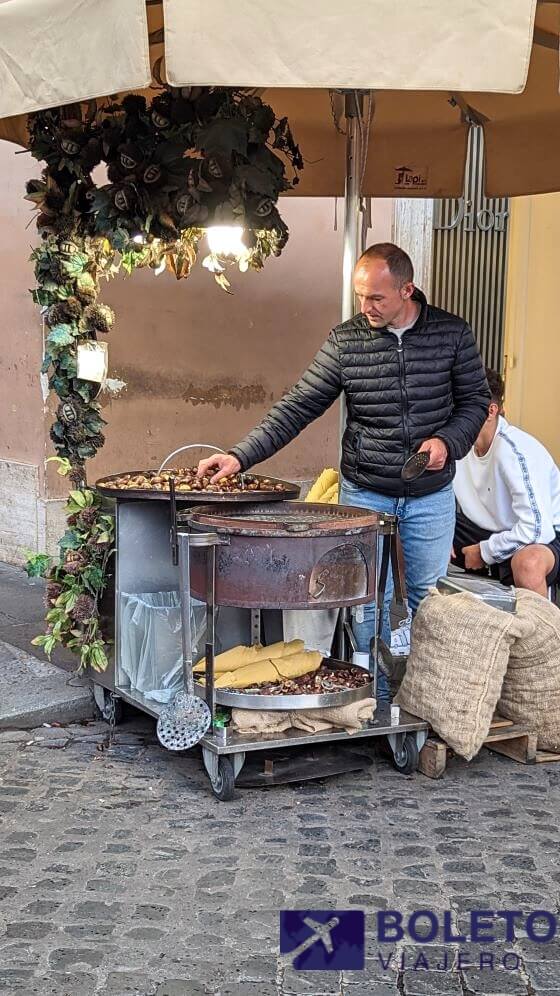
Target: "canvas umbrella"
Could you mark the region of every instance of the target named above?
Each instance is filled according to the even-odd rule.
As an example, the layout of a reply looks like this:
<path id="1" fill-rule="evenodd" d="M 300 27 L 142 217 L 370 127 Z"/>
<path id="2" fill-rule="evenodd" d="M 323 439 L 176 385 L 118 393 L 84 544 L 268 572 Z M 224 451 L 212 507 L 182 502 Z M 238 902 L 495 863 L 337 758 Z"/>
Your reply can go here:
<path id="1" fill-rule="evenodd" d="M 487 196 L 508 196 L 560 189 L 560 97 L 558 93 L 558 47 L 560 3 L 531 0 L 495 0 L 491 5 L 472 0 L 424 0 L 407 14 L 390 0 L 346 0 L 312 0 L 302 7 L 296 0 L 240 0 L 235 6 L 226 0 L 119 0 L 0 0 L 0 137 L 25 146 L 27 138 L 26 116 L 34 110 L 151 87 L 154 69 L 173 86 L 212 85 L 258 88 L 280 117 L 287 116 L 307 161 L 296 195 L 346 196 L 343 317 L 353 311 L 350 277 L 357 249 L 359 196 L 424 197 L 461 196 L 469 127 L 473 122 L 484 127 Z"/>

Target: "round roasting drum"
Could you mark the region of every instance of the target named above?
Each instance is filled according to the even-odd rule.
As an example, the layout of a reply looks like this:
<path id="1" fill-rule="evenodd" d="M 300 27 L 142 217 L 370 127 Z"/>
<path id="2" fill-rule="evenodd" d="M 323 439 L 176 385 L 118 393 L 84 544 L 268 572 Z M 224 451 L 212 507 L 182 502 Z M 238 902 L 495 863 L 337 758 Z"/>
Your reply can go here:
<path id="1" fill-rule="evenodd" d="M 270 505 L 250 504 L 233 508 L 225 504 L 202 505 L 178 514 L 178 523 L 195 532 L 216 532 L 224 541 L 216 550 L 216 603 L 224 605 L 249 608 L 336 608 L 368 602 L 374 599 L 378 532 L 383 517 L 377 513 L 351 506 L 282 501 Z M 194 548 L 191 561 L 191 588 L 194 595 L 204 600 L 206 596 L 206 566 L 204 553 Z"/>

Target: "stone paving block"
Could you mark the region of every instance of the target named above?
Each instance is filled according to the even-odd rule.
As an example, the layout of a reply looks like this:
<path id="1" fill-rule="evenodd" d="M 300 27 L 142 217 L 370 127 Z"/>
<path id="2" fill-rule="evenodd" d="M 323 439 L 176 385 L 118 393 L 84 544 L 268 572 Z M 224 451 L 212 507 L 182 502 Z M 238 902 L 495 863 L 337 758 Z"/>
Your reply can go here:
<path id="1" fill-rule="evenodd" d="M 201 983 L 195 981 L 191 981 L 176 979 L 170 979 L 158 984 L 154 992 L 154 996 L 210 996 L 210 990 Z"/>
<path id="2" fill-rule="evenodd" d="M 526 963 L 526 971 L 531 983 L 535 990 L 541 990 L 560 988 L 560 967 L 557 962 L 543 962 L 541 963 Z"/>
<path id="3" fill-rule="evenodd" d="M 0 992 L 5 992 L 9 995 L 28 985 L 34 974 L 33 969 L 9 968 L 0 966 Z"/>
<path id="4" fill-rule="evenodd" d="M 402 978 L 403 991 L 406 996 L 451 996 L 462 996 L 463 991 L 459 975 L 455 973 L 423 971 L 404 971 Z"/>
<path id="5" fill-rule="evenodd" d="M 342 978 L 341 973 L 333 971 L 298 971 L 288 968 L 283 971 L 282 982 L 282 992 L 288 996 L 322 996 L 326 994 L 330 996 L 338 996 L 341 990 Z"/>
<path id="6" fill-rule="evenodd" d="M 495 972 L 483 970 L 482 971 L 468 970 L 463 973 L 467 989 L 478 996 L 498 996 L 527 996 L 528 992 L 527 983 L 519 973 L 502 970 Z"/>
<path id="7" fill-rule="evenodd" d="M 73 970 L 75 966 L 84 964 L 92 968 L 100 966 L 103 960 L 103 953 L 96 949 L 73 947 L 68 948 L 56 948 L 52 950 L 49 956 L 49 963 L 52 969 L 67 970 Z"/>
<path id="8" fill-rule="evenodd" d="M 255 983 L 257 984 L 239 982 L 241 983 L 227 983 L 220 986 L 216 992 L 216 996 L 277 996 L 278 989 L 274 983 Z"/>
<path id="9" fill-rule="evenodd" d="M 402 991 L 398 988 L 397 984 L 393 985 L 384 983 L 375 983 L 372 985 L 365 986 L 362 984 L 353 984 L 343 985 L 342 992 L 343 996 L 402 996 Z"/>
<path id="10" fill-rule="evenodd" d="M 126 971 L 113 971 L 107 974 L 106 985 L 99 990 L 100 996 L 128 996 L 128 994 L 138 994 L 138 996 L 151 996 L 155 987 L 155 982 L 142 972 Z"/>
<path id="11" fill-rule="evenodd" d="M 97 979 L 92 975 L 85 973 L 47 973 L 45 978 L 39 976 L 21 992 L 17 991 L 19 996 L 91 996 L 96 991 Z"/>

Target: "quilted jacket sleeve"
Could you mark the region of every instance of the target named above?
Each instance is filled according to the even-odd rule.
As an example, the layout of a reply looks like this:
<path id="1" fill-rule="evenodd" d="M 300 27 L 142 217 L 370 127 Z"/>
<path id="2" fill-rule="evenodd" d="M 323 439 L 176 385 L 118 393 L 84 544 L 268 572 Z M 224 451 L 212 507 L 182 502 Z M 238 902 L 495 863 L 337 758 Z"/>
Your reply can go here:
<path id="1" fill-rule="evenodd" d="M 444 426 L 435 434 L 447 444 L 450 457 L 455 460 L 464 458 L 473 445 L 488 414 L 488 408 L 490 401 L 490 394 L 481 358 L 470 326 L 464 325 L 451 374 L 452 381 L 453 413 Z"/>
<path id="2" fill-rule="evenodd" d="M 274 405 L 258 426 L 230 451 L 239 460 L 242 470 L 246 470 L 272 456 L 296 437 L 303 429 L 327 410 L 342 392 L 341 366 L 337 342 L 334 331 L 329 337 L 299 381 L 281 400 Z"/>

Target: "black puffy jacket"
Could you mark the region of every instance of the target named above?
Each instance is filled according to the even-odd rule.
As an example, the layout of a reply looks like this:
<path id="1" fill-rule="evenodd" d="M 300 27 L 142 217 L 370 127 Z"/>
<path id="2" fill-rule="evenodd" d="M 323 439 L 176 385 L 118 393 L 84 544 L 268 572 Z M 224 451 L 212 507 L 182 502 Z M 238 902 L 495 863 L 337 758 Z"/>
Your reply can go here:
<path id="1" fill-rule="evenodd" d="M 269 412 L 260 423 L 232 451 L 244 470 L 272 456 L 331 406 L 343 391 L 347 406 L 347 423 L 342 442 L 341 472 L 351 482 L 390 496 L 421 495 L 438 491 L 453 479 L 456 460 L 465 456 L 473 444 L 487 416 L 490 396 L 482 363 L 471 329 L 463 319 L 427 304 L 424 295 L 416 289 L 414 296 L 422 307 L 415 325 L 403 334 L 401 344 L 395 334 L 385 329 L 372 329 L 364 316 L 358 315 L 335 328 L 297 384 Z M 415 481 L 405 484 L 399 477 L 403 462 L 425 439 L 436 436 L 445 441 L 450 456 L 442 471 L 429 471 Z"/>

